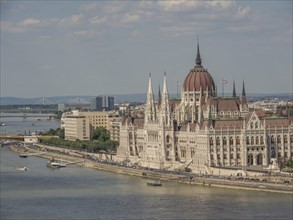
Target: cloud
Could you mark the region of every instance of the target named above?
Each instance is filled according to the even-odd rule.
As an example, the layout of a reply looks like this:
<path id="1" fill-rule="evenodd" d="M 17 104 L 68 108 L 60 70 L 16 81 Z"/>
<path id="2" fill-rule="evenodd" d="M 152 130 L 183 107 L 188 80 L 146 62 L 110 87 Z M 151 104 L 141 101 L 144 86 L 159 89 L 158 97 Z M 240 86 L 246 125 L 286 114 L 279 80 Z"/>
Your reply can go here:
<path id="1" fill-rule="evenodd" d="M 191 25 L 189 26 L 176 26 L 166 27 L 162 27 L 161 26 L 160 31 L 168 34 L 169 37 L 171 33 L 173 37 L 185 36 L 194 35 L 196 28 L 195 30 L 195 26 L 191 26 Z"/>
<path id="2" fill-rule="evenodd" d="M 78 30 L 80 31 L 76 31 L 69 34 L 68 36 L 82 38 L 82 37 L 89 38 L 100 36 L 103 33 L 101 32 L 102 31 L 98 32 L 95 30 Z"/>
<path id="3" fill-rule="evenodd" d="M 125 17 L 123 17 L 121 22 L 124 23 L 132 23 L 141 21 L 140 16 L 137 14 L 128 14 L 128 13 L 123 16 Z"/>
<path id="4" fill-rule="evenodd" d="M 235 6 L 236 4 L 234 0 L 229 1 L 225 1 L 221 0 L 223 1 L 211 0 L 213 1 L 204 1 L 204 6 L 209 8 L 209 7 L 213 8 L 222 9 L 228 9 Z"/>
<path id="5" fill-rule="evenodd" d="M 222 9 L 228 9 L 236 5 L 234 0 L 228 1 L 218 1 L 214 0 L 208 1 L 202 1 L 182 0 L 170 0 L 172 1 L 167 0 L 165 1 L 158 1 L 157 4 L 163 11 L 188 11 L 193 10 L 197 8 L 209 8 L 221 10 Z"/>
<path id="6" fill-rule="evenodd" d="M 252 9 L 248 6 L 242 7 L 244 6 L 239 6 L 237 10 L 236 17 L 241 18 L 243 18 L 247 17 L 252 14 Z"/>
<path id="7" fill-rule="evenodd" d="M 193 9 L 197 7 L 201 4 L 199 1 L 198 1 L 180 0 L 173 0 L 169 1 L 158 1 L 157 4 L 159 7 L 160 8 L 165 11 L 174 11 L 185 10 L 189 10 Z"/>
<path id="8" fill-rule="evenodd" d="M 72 26 L 81 24 L 84 16 L 81 14 L 77 15 L 74 15 L 64 18 L 59 21 L 59 25 L 64 26 Z"/>
<path id="9" fill-rule="evenodd" d="M 1 21 L 1 32 L 14 33 L 21 33 L 26 31 L 26 28 L 14 26 L 9 22 L 3 21 Z"/>
<path id="10" fill-rule="evenodd" d="M 155 3 L 152 1 L 141 1 L 140 0 L 139 5 L 138 7 L 144 9 L 152 9 L 154 7 Z"/>
<path id="11" fill-rule="evenodd" d="M 252 24 L 238 24 L 240 25 L 235 26 L 237 25 L 229 27 L 226 29 L 232 32 L 252 32 L 260 30 L 258 29 L 260 28 L 256 25 Z"/>
<path id="12" fill-rule="evenodd" d="M 106 14 L 114 14 L 119 12 L 123 10 L 125 7 L 127 3 L 123 1 L 116 1 L 112 2 L 108 4 L 104 5 L 104 8 L 103 6 L 102 11 Z"/>
<path id="13" fill-rule="evenodd" d="M 107 18 L 106 17 L 96 16 L 91 18 L 90 17 L 89 22 L 92 24 L 101 24 L 106 22 L 107 20 Z"/>
<path id="14" fill-rule="evenodd" d="M 32 18 L 28 18 L 24 20 L 23 20 L 18 23 L 19 26 L 22 26 L 27 27 L 37 25 L 41 23 L 41 20 Z"/>

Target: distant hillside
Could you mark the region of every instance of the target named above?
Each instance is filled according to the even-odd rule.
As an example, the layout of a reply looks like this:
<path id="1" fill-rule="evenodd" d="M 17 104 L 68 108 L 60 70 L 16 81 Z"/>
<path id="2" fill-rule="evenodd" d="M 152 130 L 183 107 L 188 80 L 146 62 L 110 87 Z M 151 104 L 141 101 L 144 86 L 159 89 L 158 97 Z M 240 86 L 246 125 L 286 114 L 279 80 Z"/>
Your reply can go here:
<path id="1" fill-rule="evenodd" d="M 0 105 L 4 106 L 5 105 L 26 105 L 55 104 L 60 104 L 62 103 L 67 104 L 86 103 L 90 103 L 92 97 L 95 97 L 93 96 L 54 96 L 50 97 L 41 97 L 29 98 L 7 97 L 0 97 Z M 139 94 L 128 94 L 116 95 L 112 95 L 110 96 L 114 96 L 115 103 L 132 102 L 144 103 L 146 100 L 146 94 L 141 94 L 137 93 Z M 275 98 L 292 99 L 292 94 L 290 93 L 268 94 L 260 94 L 252 93 L 247 95 L 248 99 L 251 100 L 267 98 Z M 174 94 L 170 94 L 170 98 L 174 98 L 177 96 Z M 231 94 L 226 93 L 225 96 L 230 96 Z M 157 98 L 155 95 L 155 99 Z"/>
<path id="2" fill-rule="evenodd" d="M 37 102 L 37 98 L 25 98 L 9 97 L 0 97 L 0 105 L 24 105 L 33 104 Z"/>
<path id="3" fill-rule="evenodd" d="M 0 97 L 0 105 L 4 106 L 5 105 L 30 105 L 49 104 L 63 104 L 63 103 L 67 104 L 86 103 L 90 103 L 92 97 L 96 97 L 94 96 L 55 96 L 51 97 L 41 97 L 29 98 L 7 97 Z M 115 103 L 130 102 L 145 102 L 146 98 L 146 94 L 125 94 L 123 95 L 112 95 L 110 96 L 114 96 Z"/>

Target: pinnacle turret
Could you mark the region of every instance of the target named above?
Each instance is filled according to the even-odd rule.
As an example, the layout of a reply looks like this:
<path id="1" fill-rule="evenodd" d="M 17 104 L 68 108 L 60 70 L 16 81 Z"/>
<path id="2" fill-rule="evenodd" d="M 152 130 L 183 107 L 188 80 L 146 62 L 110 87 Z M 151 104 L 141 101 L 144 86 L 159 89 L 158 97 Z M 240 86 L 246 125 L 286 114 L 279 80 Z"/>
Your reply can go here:
<path id="1" fill-rule="evenodd" d="M 152 88 L 151 76 L 151 72 L 149 75 L 149 82 L 148 87 L 147 98 L 145 110 L 145 123 L 156 120 L 156 112 L 154 102 L 154 96 Z"/>
<path id="2" fill-rule="evenodd" d="M 195 61 L 197 66 L 201 66 L 202 61 L 200 55 L 199 44 L 199 40 L 198 38 L 197 47 L 197 53 L 196 60 Z"/>
<path id="3" fill-rule="evenodd" d="M 231 96 L 236 97 L 236 92 L 235 85 L 235 81 L 233 79 L 233 95 Z"/>

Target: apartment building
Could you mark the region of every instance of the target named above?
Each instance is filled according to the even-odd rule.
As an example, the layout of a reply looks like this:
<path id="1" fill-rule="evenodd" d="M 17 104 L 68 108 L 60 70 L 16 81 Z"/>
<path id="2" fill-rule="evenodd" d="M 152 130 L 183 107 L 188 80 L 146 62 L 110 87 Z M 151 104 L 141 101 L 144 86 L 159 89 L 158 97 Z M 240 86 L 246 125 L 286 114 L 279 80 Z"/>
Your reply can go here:
<path id="1" fill-rule="evenodd" d="M 91 135 L 95 129 L 99 127 L 103 127 L 107 129 L 110 133 L 111 139 L 115 140 L 119 140 L 119 129 L 119 123 L 114 123 L 114 127 L 112 123 L 114 121 L 118 122 L 122 120 L 117 113 L 113 112 L 103 111 L 89 112 L 85 112 L 73 111 L 68 113 L 64 113 L 61 120 L 61 125 L 65 130 L 65 139 L 70 140 L 77 140 L 75 139 L 84 140 L 91 140 Z M 84 135 L 84 131 L 85 133 L 87 135 Z M 83 127 L 86 126 L 86 129 Z"/>

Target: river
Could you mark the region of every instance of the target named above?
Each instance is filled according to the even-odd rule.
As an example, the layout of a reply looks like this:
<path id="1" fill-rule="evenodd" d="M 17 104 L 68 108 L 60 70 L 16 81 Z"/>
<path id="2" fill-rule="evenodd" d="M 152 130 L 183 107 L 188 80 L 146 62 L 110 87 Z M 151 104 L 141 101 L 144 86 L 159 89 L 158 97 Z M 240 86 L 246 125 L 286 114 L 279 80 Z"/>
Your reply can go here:
<path id="1" fill-rule="evenodd" d="M 25 135 L 36 134 L 42 131 L 47 131 L 51 128 L 55 129 L 59 127 L 60 127 L 60 120 L 48 120 L 46 117 L 40 118 L 37 117 L 38 114 L 36 114 L 36 117 L 29 117 L 24 120 L 24 119 L 20 116 L 24 114 L 16 114 L 18 113 L 12 114 L 12 113 L 9 115 L 14 115 L 19 117 L 4 117 L 5 114 L 2 114 L 3 117 L 0 117 L 1 123 L 3 123 L 6 125 L 0 127 L 0 135 L 14 135 L 18 134 Z M 34 114 L 29 114 L 32 115 Z"/>
<path id="2" fill-rule="evenodd" d="M 147 179 L 83 168 L 76 165 L 71 165 L 61 169 L 53 169 L 46 167 L 46 160 L 36 157 L 20 158 L 16 153 L 9 151 L 7 147 L 1 147 L 1 219 L 40 219 L 45 220 L 54 219 L 76 219 L 80 220 L 87 219 L 246 219 L 292 219 L 293 196 L 289 194 L 230 189 L 189 185 L 170 182 L 163 182 L 163 187 L 153 187 L 147 186 Z M 28 171 L 18 170 L 24 166 L 29 167 Z"/>

